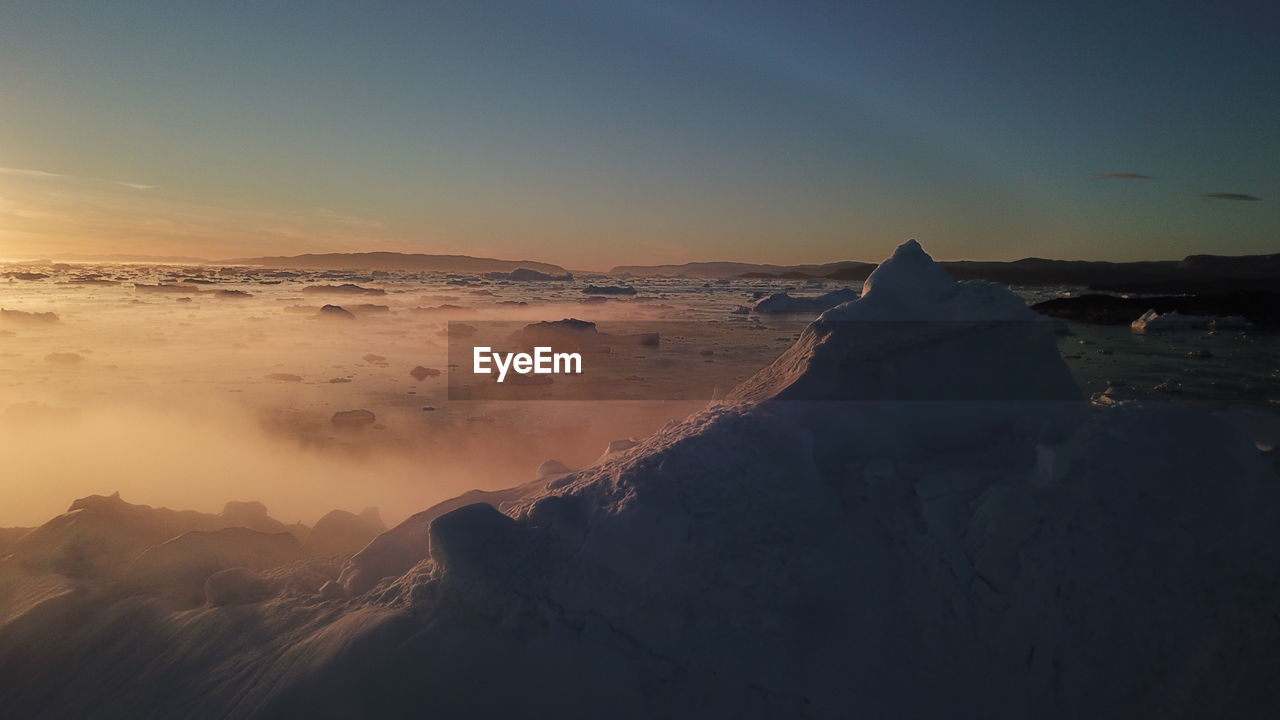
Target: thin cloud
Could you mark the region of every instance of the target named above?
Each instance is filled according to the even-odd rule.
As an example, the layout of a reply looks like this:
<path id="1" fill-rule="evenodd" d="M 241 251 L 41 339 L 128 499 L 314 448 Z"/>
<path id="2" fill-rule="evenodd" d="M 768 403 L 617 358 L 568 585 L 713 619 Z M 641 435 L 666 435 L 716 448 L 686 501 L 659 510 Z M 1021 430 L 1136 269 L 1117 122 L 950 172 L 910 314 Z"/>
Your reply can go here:
<path id="1" fill-rule="evenodd" d="M 30 177 L 53 178 L 65 177 L 64 175 L 38 170 L 20 168 L 0 167 L 0 174 Z"/>
<path id="2" fill-rule="evenodd" d="M 41 181 L 3 183 L 4 191 L 0 198 L 0 245 L 35 254 L 41 248 L 60 246 L 66 251 L 108 247 L 126 253 L 184 256 L 233 257 L 351 250 L 374 241 L 406 251 L 414 251 L 414 245 L 373 220 L 344 214 L 329 208 L 287 213 L 251 207 L 230 207 L 119 189 L 103 182 L 90 186 L 80 183 L 66 191 L 46 192 Z M 46 181 L 71 183 L 67 179 Z"/>
<path id="3" fill-rule="evenodd" d="M 1131 172 L 1110 172 L 1097 175 L 1101 179 L 1116 179 L 1139 180 L 1146 180 L 1155 179 L 1154 176 Z"/>
<path id="4" fill-rule="evenodd" d="M 1239 201 L 1261 201 L 1261 198 L 1253 195 L 1240 193 L 1228 193 L 1216 192 L 1214 193 L 1204 193 L 1200 196 L 1205 199 L 1216 200 Z"/>
<path id="5" fill-rule="evenodd" d="M 75 181 L 84 181 L 98 183 L 105 183 L 142 191 L 154 189 L 158 186 L 136 182 L 111 180 L 92 177 L 80 177 L 34 169 L 26 168 L 0 167 L 0 175 L 5 175 L 44 179 L 61 179 Z"/>

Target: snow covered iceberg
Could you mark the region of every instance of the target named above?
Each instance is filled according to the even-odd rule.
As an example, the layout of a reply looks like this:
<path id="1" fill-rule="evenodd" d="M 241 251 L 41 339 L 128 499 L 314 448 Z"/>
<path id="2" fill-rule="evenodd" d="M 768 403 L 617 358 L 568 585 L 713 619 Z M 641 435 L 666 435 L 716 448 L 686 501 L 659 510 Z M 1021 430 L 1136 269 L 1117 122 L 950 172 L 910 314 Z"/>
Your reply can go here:
<path id="1" fill-rule="evenodd" d="M 1029 309 L 1022 300 L 1002 286 L 980 281 L 956 283 L 913 240 L 902 245 L 866 279 L 860 298 L 824 312 L 779 359 L 730 393 L 730 402 L 778 406 L 819 437 L 819 452 L 851 456 L 869 452 L 897 454 L 984 442 L 1013 431 L 1037 440 L 1060 437 L 1085 419 L 1085 402 L 1057 348 L 1055 322 Z"/>
<path id="2" fill-rule="evenodd" d="M 775 293 L 759 300 L 750 305 L 749 310 L 756 313 L 765 314 L 808 313 L 823 311 L 856 298 L 858 293 L 848 288 L 843 288 L 817 296 L 792 296 L 786 291 Z"/>
<path id="3" fill-rule="evenodd" d="M 1271 677 L 1280 630 L 1272 615 L 1280 597 L 1280 482 L 1270 461 L 1229 424 L 1210 416 L 1177 409 L 1113 410 L 1091 418 L 1052 344 L 1052 325 L 1035 322 L 1019 300 L 997 285 L 953 282 L 915 243 L 908 243 L 867 280 L 862 298 L 828 311 L 786 353 L 719 404 L 583 469 L 495 493 L 471 493 L 423 512 L 379 536 L 347 562 L 338 581 L 257 601 L 233 582 L 235 603 L 180 606 L 98 585 L 31 605 L 0 624 L 0 706 L 22 715 L 128 717 L 199 712 L 220 717 L 413 717 L 718 718 L 1262 716 L 1280 707 L 1280 692 Z M 281 587 L 304 588 L 289 577 L 321 567 L 295 563 L 262 572 Z"/>

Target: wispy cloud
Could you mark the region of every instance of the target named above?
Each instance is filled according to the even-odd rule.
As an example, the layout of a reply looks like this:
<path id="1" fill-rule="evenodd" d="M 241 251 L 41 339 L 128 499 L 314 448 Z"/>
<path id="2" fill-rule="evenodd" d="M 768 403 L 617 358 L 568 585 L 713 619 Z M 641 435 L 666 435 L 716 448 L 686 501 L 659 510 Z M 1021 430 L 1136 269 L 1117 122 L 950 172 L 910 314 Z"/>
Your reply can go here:
<path id="1" fill-rule="evenodd" d="M 0 167 L 0 175 L 5 175 L 50 180 L 59 179 L 97 183 L 105 183 L 141 191 L 156 189 L 156 185 L 137 182 L 113 180 L 91 177 L 81 177 L 27 168 Z"/>
<path id="2" fill-rule="evenodd" d="M 0 174 L 9 175 L 30 177 L 49 178 L 59 178 L 65 176 L 60 174 L 31 169 L 4 167 L 0 167 Z"/>
<path id="3" fill-rule="evenodd" d="M 139 192 L 117 188 L 117 181 L 80 182 L 34 177 L 28 182 L 4 182 L 5 176 L 19 174 L 0 171 L 0 187 L 0 247 L 19 249 L 25 252 L 100 252 L 217 257 L 237 257 L 304 252 L 344 251 L 374 245 L 387 249 L 414 251 L 415 244 L 384 225 L 383 221 L 330 208 L 310 208 L 291 212 L 246 206 L 223 206 L 188 200 L 166 194 Z M 66 185 L 50 188 L 55 182 Z"/>
<path id="4" fill-rule="evenodd" d="M 1203 193 L 1200 197 L 1212 200 L 1243 201 L 1260 201 L 1261 198 L 1253 195 L 1240 193 L 1232 193 L 1215 192 L 1211 193 Z"/>
<path id="5" fill-rule="evenodd" d="M 1152 176 L 1133 172 L 1108 172 L 1098 175 L 1098 178 L 1103 179 L 1145 180 L 1156 179 Z"/>

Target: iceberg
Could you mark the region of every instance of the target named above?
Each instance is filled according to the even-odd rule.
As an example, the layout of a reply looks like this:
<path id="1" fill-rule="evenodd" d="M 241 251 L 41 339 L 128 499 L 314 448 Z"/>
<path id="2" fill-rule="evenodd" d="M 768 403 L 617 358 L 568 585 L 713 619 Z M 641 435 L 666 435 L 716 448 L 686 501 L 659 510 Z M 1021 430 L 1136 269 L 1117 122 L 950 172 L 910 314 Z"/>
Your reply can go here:
<path id="1" fill-rule="evenodd" d="M 555 275 L 524 267 L 518 267 L 509 272 L 495 271 L 483 273 L 483 278 L 491 280 L 501 280 L 519 282 L 572 281 L 573 277 L 571 273 L 566 273 L 562 275 Z"/>
<path id="2" fill-rule="evenodd" d="M 420 513 L 379 535 L 343 564 L 339 578 L 307 593 L 291 576 L 328 572 L 318 564 L 221 570 L 207 581 L 203 605 L 174 607 L 105 585 L 82 593 L 50 591 L 0 623 L 0 707 L 17 716 L 174 716 L 189 712 L 232 717 L 622 717 L 708 718 L 1260 716 L 1280 706 L 1280 688 L 1273 682 L 1280 559 L 1280 484 L 1271 461 L 1230 422 L 1176 407 L 1119 407 L 1093 415 L 1057 351 L 1053 326 L 999 284 L 954 281 L 914 241 L 903 245 L 866 280 L 861 297 L 827 310 L 775 361 L 706 410 L 606 452 L 595 465 L 492 492 L 472 491 Z M 41 582 L 2 559 L 0 595 Z"/>
<path id="3" fill-rule="evenodd" d="M 843 288 L 818 296 L 809 297 L 803 296 L 792 296 L 786 291 L 775 293 L 754 302 L 747 308 L 751 312 L 766 314 L 810 313 L 820 312 L 857 298 L 857 292 L 847 288 Z"/>

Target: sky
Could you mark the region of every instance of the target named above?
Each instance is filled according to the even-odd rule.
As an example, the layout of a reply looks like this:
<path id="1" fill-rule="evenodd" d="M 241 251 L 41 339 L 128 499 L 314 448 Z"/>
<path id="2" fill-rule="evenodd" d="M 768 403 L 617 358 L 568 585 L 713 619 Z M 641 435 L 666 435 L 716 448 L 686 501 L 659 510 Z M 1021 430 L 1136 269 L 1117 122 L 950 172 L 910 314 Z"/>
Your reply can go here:
<path id="1" fill-rule="evenodd" d="M 912 236 L 941 259 L 1079 258 L 1120 260 L 1177 258 L 1192 253 L 1280 253 L 1280 8 L 1269 2 L 808 2 L 583 0 L 399 2 L 12 2 L 0 6 L 0 258 L 112 253 L 229 258 L 274 254 L 386 250 L 545 260 L 576 269 L 711 260 L 789 263 L 878 259 Z"/>

